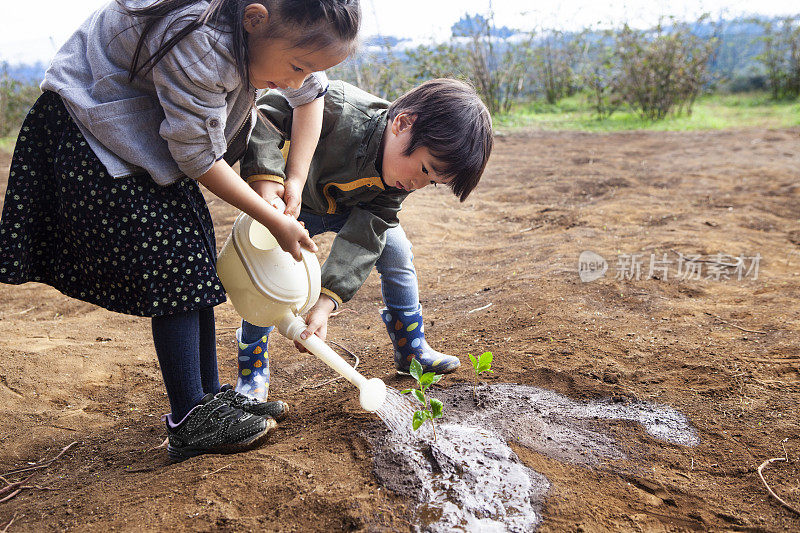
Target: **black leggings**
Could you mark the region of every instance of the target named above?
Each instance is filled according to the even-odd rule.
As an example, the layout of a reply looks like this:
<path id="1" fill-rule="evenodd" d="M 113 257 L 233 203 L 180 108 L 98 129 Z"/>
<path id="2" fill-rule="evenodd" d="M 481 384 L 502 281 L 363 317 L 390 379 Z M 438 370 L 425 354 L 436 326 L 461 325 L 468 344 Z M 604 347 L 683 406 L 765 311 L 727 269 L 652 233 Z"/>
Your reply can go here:
<path id="1" fill-rule="evenodd" d="M 217 393 L 220 388 L 217 364 L 215 326 L 213 306 L 199 310 L 152 318 L 152 330 L 155 347 L 171 408 L 171 418 L 176 424 L 208 393 Z"/>

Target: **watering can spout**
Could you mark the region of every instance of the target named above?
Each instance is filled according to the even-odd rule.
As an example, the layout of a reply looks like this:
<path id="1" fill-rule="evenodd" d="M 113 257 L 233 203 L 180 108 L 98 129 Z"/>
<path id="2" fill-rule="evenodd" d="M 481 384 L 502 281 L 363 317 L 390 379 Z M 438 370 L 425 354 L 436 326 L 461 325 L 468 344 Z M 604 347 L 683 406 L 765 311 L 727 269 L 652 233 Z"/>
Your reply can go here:
<path id="1" fill-rule="evenodd" d="M 315 335 L 311 335 L 305 339 L 301 339 L 301 334 L 306 328 L 306 324 L 300 317 L 287 313 L 280 321 L 277 326 L 278 331 L 287 338 L 298 342 L 360 390 L 359 400 L 363 409 L 373 412 L 379 409 L 386 398 L 387 388 L 383 381 L 377 378 L 367 379 L 357 371 L 325 343 L 322 339 Z"/>
<path id="2" fill-rule="evenodd" d="M 311 335 L 305 339 L 300 338 L 301 332 L 305 330 L 306 324 L 299 316 L 289 317 L 278 325 L 279 332 L 291 340 L 297 341 L 331 368 L 359 389 L 359 399 L 361 407 L 367 411 L 373 412 L 378 410 L 384 402 L 387 392 L 387 388 L 384 382 L 377 378 L 367 379 L 357 371 L 325 343 L 322 339 L 315 335 Z M 280 325 L 292 321 L 288 329 L 283 329 Z M 291 334 L 289 329 L 293 330 Z"/>

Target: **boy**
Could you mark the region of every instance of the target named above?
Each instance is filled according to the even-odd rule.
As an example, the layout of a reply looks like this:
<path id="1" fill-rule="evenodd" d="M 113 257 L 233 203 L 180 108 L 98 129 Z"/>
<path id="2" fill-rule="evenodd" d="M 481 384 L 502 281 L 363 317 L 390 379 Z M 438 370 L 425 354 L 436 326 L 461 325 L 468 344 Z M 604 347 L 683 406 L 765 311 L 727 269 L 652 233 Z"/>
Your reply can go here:
<path id="1" fill-rule="evenodd" d="M 478 184 L 493 146 L 491 116 L 471 86 L 452 79 L 434 79 L 414 88 L 391 104 L 342 81 L 331 82 L 325 98 L 322 132 L 304 185 L 284 175 L 285 162 L 281 152 L 292 125 L 291 109 L 283 97 L 271 91 L 258 100 L 259 111 L 272 127 L 259 120 L 241 165 L 241 175 L 264 199 L 297 195 L 302 186 L 302 207 L 298 218 L 313 235 L 327 231 L 337 231 L 329 256 L 322 267 L 322 291 L 318 302 L 309 312 L 303 337 L 313 334 L 325 339 L 329 315 L 355 294 L 375 265 L 380 274 L 385 308 L 380 312 L 394 347 L 394 357 L 397 373 L 408 374 L 411 361 L 416 357 L 426 372 L 451 373 L 460 365 L 458 358 L 435 351 L 426 343 L 411 246 L 397 218 L 403 200 L 413 191 L 431 184 L 445 184 L 463 202 Z M 239 345 L 239 372 L 236 390 L 262 402 L 267 398 L 269 379 L 267 348 L 269 329 L 243 322 L 236 334 Z"/>

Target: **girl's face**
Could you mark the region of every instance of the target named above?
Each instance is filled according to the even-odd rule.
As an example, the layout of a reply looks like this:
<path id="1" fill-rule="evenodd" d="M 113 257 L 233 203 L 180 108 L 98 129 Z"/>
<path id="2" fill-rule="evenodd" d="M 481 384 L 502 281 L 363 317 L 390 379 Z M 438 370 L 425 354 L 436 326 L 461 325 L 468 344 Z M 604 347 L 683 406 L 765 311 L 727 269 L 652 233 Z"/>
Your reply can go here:
<path id="1" fill-rule="evenodd" d="M 290 38 L 270 37 L 270 15 L 265 6 L 259 3 L 251 3 L 244 8 L 243 26 L 248 35 L 248 57 L 250 81 L 253 86 L 259 89 L 269 88 L 274 89 L 299 88 L 308 75 L 313 72 L 326 70 L 342 62 L 347 56 L 347 47 L 345 43 L 321 48 L 294 47 Z"/>
<path id="2" fill-rule="evenodd" d="M 282 38 L 265 38 L 250 34 L 249 39 L 249 72 L 251 85 L 259 89 L 269 88 L 274 89 L 299 88 L 308 75 L 313 72 L 326 70 L 342 62 L 347 56 L 344 47 L 330 47 L 319 49 L 310 49 L 299 47 L 293 47 L 290 40 Z"/>

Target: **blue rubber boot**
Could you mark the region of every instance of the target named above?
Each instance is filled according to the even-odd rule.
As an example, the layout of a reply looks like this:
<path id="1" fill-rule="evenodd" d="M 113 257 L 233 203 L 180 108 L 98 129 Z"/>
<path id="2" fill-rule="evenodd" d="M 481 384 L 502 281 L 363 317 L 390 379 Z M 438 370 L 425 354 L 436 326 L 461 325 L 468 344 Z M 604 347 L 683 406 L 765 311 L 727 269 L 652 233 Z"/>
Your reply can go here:
<path id="1" fill-rule="evenodd" d="M 242 331 L 240 327 L 236 332 L 236 338 L 238 345 L 238 369 L 235 391 L 261 402 L 265 402 L 268 396 L 270 379 L 268 349 L 268 333 L 252 344 L 246 344 L 241 341 Z"/>
<path id="2" fill-rule="evenodd" d="M 412 360 L 416 359 L 421 365 L 424 372 L 434 372 L 438 374 L 444 374 L 454 372 L 460 365 L 459 358 L 444 354 L 434 350 L 429 346 L 425 339 L 421 307 L 415 312 L 394 311 L 384 307 L 380 312 L 394 346 L 394 356 L 397 373 L 403 375 L 409 375 L 409 368 Z"/>

